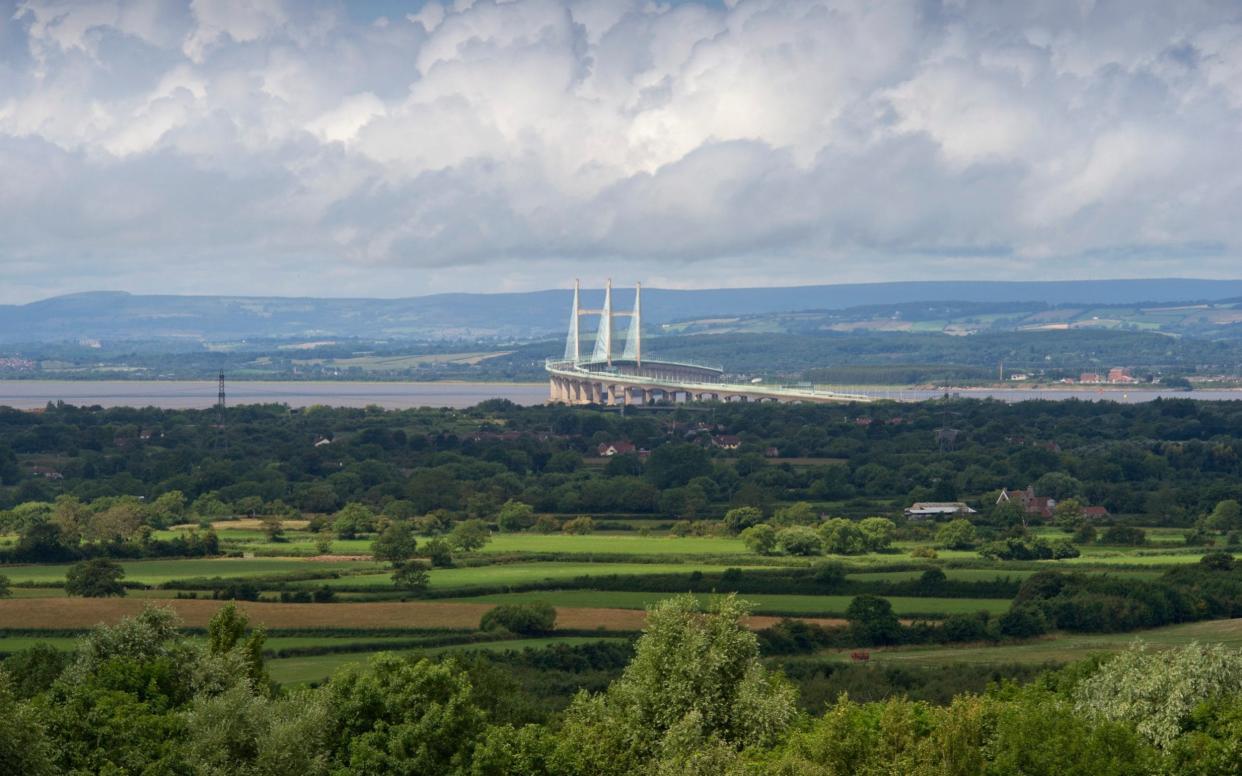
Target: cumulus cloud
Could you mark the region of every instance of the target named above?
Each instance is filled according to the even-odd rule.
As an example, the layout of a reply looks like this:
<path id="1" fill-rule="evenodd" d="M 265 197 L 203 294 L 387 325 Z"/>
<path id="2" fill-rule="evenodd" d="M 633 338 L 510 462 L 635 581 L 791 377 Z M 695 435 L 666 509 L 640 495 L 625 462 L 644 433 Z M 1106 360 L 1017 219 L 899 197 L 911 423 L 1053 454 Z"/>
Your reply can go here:
<path id="1" fill-rule="evenodd" d="M 1235 276 L 1242 231 L 1242 8 L 1227 0 L 1057 0 L 1041 3 L 958 0 L 752 0 L 658 3 L 647 0 L 490 0 L 369 4 L 307 0 L 0 0 L 0 268 L 8 278 L 0 302 L 81 289 L 404 295 L 443 290 L 539 287 L 613 275 L 685 286 L 938 277 L 1091 277 L 1163 274 Z"/>

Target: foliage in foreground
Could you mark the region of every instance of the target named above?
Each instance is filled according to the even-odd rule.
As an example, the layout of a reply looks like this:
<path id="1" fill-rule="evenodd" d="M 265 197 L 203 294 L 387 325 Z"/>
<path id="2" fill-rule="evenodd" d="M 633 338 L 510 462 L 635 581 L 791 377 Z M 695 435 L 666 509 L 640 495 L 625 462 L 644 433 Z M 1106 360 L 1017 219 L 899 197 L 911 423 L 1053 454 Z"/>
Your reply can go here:
<path id="1" fill-rule="evenodd" d="M 232 606 L 220 610 L 203 644 L 184 638 L 172 613 L 156 608 L 85 637 L 67 667 L 40 655 L 5 664 L 23 671 L 21 678 L 0 673 L 0 772 L 36 775 L 107 773 L 268 776 L 381 776 L 428 773 L 485 776 L 662 776 L 666 774 L 820 776 L 887 774 L 1082 774 L 1232 774 L 1242 770 L 1242 654 L 1225 648 L 1197 646 L 1154 653 L 1138 646 L 1117 657 L 1086 661 L 1039 677 L 1030 684 L 1001 683 L 980 694 L 963 692 L 944 705 L 898 698 L 860 704 L 842 694 L 820 714 L 799 713 L 792 684 L 763 667 L 755 635 L 745 628 L 746 604 L 729 595 L 704 610 L 690 595 L 664 601 L 651 610 L 647 627 L 622 675 L 598 693 L 581 692 L 563 714 L 544 724 L 512 724 L 516 716 L 505 710 L 505 677 L 449 658 L 441 662 L 379 654 L 364 665 L 347 667 L 321 688 L 281 692 L 267 680 L 261 657 L 262 638 Z"/>

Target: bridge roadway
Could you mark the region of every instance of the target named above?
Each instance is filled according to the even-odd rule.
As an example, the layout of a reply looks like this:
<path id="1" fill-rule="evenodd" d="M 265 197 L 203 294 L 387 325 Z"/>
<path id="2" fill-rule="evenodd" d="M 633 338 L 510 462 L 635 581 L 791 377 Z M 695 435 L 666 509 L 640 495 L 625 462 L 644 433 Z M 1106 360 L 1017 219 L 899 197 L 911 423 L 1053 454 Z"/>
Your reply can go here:
<path id="1" fill-rule="evenodd" d="M 550 381 L 550 401 L 554 403 L 618 405 L 649 404 L 658 398 L 673 402 L 695 400 L 803 402 L 823 403 L 836 402 L 872 402 L 874 398 L 863 394 L 847 393 L 810 388 L 749 384 L 733 384 L 724 382 L 722 369 L 693 364 L 645 360 L 640 364 L 613 360 L 613 364 L 551 360 L 544 363 Z"/>

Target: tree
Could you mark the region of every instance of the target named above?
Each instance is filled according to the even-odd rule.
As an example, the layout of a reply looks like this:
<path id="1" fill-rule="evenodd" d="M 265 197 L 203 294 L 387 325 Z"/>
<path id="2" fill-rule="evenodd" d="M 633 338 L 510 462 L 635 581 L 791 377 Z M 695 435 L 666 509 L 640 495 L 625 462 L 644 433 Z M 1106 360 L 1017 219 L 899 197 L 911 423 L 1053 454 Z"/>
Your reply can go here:
<path id="1" fill-rule="evenodd" d="M 447 540 L 436 538 L 430 540 L 423 544 L 420 555 L 427 558 L 433 567 L 449 567 L 453 566 L 452 547 Z"/>
<path id="2" fill-rule="evenodd" d="M 729 749 L 771 745 L 796 720 L 795 689 L 779 677 L 768 674 L 760 661 L 757 637 L 744 626 L 748 608 L 732 594 L 718 599 L 704 612 L 695 596 L 684 595 L 661 602 L 649 609 L 644 633 L 635 647 L 635 655 L 621 676 L 602 695 L 580 695 L 565 713 L 565 723 L 558 740 L 555 773 L 586 773 L 610 776 L 644 772 L 645 765 L 670 748 L 683 749 L 687 739 L 712 750 L 721 744 Z"/>
<path id="3" fill-rule="evenodd" d="M 828 552 L 836 554 L 858 554 L 866 552 L 868 548 L 868 540 L 866 535 L 861 529 L 859 525 L 850 520 L 842 518 L 832 518 L 824 522 L 818 529 Z"/>
<path id="4" fill-rule="evenodd" d="M 882 645 L 898 643 L 901 639 L 902 627 L 888 599 L 872 595 L 860 595 L 851 600 L 845 615 L 854 637 L 859 643 L 867 645 Z"/>
<path id="5" fill-rule="evenodd" d="M 762 523 L 746 529 L 741 532 L 740 537 L 743 542 L 751 551 L 761 555 L 771 555 L 775 553 L 776 547 L 776 531 L 772 526 Z"/>
<path id="6" fill-rule="evenodd" d="M 92 516 L 90 509 L 75 496 L 67 495 L 58 496 L 52 509 L 51 520 L 58 528 L 64 541 L 69 544 L 74 545 L 78 544 L 89 524 Z"/>
<path id="7" fill-rule="evenodd" d="M 1071 475 L 1054 471 L 1045 474 L 1036 480 L 1033 485 L 1035 492 L 1041 496 L 1054 499 L 1058 501 L 1078 496 L 1082 491 L 1082 483 Z"/>
<path id="8" fill-rule="evenodd" d="M 1147 540 L 1146 533 L 1143 529 L 1131 526 L 1115 525 L 1108 528 L 1100 539 L 1100 543 L 1110 545 L 1139 546 L 1146 544 Z"/>
<path id="9" fill-rule="evenodd" d="M 1074 529 L 1083 518 L 1083 505 L 1077 498 L 1069 498 L 1057 503 L 1054 509 L 1054 523 L 1058 526 L 1065 529 Z"/>
<path id="10" fill-rule="evenodd" d="M 70 596 L 95 597 L 122 597 L 126 595 L 126 591 L 120 580 L 126 575 L 121 565 L 102 557 L 77 563 L 70 567 L 66 574 L 65 590 Z"/>
<path id="11" fill-rule="evenodd" d="M 374 527 L 375 515 L 367 506 L 352 501 L 336 513 L 333 520 L 333 528 L 339 538 L 345 540 L 356 538 L 358 534 L 371 531 Z"/>
<path id="12" fill-rule="evenodd" d="M 60 771 L 54 765 L 54 751 L 52 742 L 48 740 L 45 726 L 31 707 L 19 701 L 13 692 L 11 678 L 0 669 L 0 773 L 27 776 L 52 776 Z"/>
<path id="13" fill-rule="evenodd" d="M 452 660 L 436 663 L 424 658 L 415 662 L 391 653 L 379 653 L 364 667 L 349 667 L 336 674 L 326 688 L 330 722 L 329 739 L 338 766 L 333 772 L 355 776 L 414 776 L 418 774 L 451 774 L 467 772 L 474 743 L 485 727 L 485 715 L 474 700 L 472 686 L 466 673 Z"/>
<path id="14" fill-rule="evenodd" d="M 1207 527 L 1212 530 L 1225 531 L 1237 530 L 1242 527 L 1242 507 L 1237 500 L 1227 499 L 1218 502 L 1211 513 L 1207 517 L 1205 521 Z"/>
<path id="15" fill-rule="evenodd" d="M 75 544 L 72 548 L 65 543 L 60 528 L 53 522 L 40 522 L 29 525 L 22 530 L 13 552 L 13 560 L 36 562 L 57 562 L 70 560 L 80 557 Z"/>
<path id="16" fill-rule="evenodd" d="M 536 519 L 533 530 L 539 533 L 546 534 L 557 533 L 561 528 L 561 521 L 554 516 L 550 515 L 541 515 Z"/>
<path id="17" fill-rule="evenodd" d="M 763 522 L 763 514 L 759 509 L 752 507 L 737 507 L 726 511 L 723 520 L 724 527 L 732 534 L 737 534 L 747 529 Z"/>
<path id="18" fill-rule="evenodd" d="M 891 547 L 896 531 L 896 526 L 891 519 L 880 517 L 868 517 L 859 522 L 858 526 L 865 538 L 868 551 L 875 552 L 886 550 Z"/>
<path id="19" fill-rule="evenodd" d="M 1152 743 L 1161 748 L 1170 748 L 1188 726 L 1197 707 L 1218 698 L 1235 696 L 1242 691 L 1242 653 L 1219 644 L 1202 645 L 1194 643 L 1184 647 L 1151 651 L 1139 642 L 1106 662 L 1093 674 L 1078 684 L 1074 692 L 1075 709 L 1091 718 L 1127 722 Z"/>
<path id="20" fill-rule="evenodd" d="M 1048 622 L 1040 609 L 1034 606 L 1026 605 L 1014 605 L 998 619 L 1000 634 L 1013 638 L 1031 638 L 1044 634 L 1048 629 Z"/>
<path id="21" fill-rule="evenodd" d="M 412 525 L 405 521 L 394 521 L 388 523 L 372 542 L 371 548 L 373 557 L 377 560 L 390 562 L 396 564 L 406 561 L 415 555 L 417 547 L 417 542 Z"/>
<path id="22" fill-rule="evenodd" d="M 819 514 L 809 503 L 800 501 L 785 507 L 775 510 L 771 523 L 778 527 L 783 527 L 799 525 L 806 526 L 812 526 L 819 522 Z"/>
<path id="23" fill-rule="evenodd" d="M 283 522 L 279 516 L 267 516 L 261 521 L 262 529 L 268 541 L 273 543 L 285 541 L 285 532 Z"/>
<path id="24" fill-rule="evenodd" d="M 536 635 L 548 633 L 555 629 L 556 611 L 552 605 L 541 601 L 530 602 L 530 603 L 502 605 L 495 607 L 484 614 L 480 623 L 480 630 L 487 631 L 503 629 L 515 634 L 528 635 Z"/>
<path id="25" fill-rule="evenodd" d="M 595 521 L 589 516 L 580 516 L 567 521 L 563 524 L 562 529 L 565 533 L 577 535 L 584 535 L 592 533 L 595 529 Z"/>
<path id="26" fill-rule="evenodd" d="M 12 592 L 10 586 L 10 581 L 8 577 L 0 574 L 0 598 L 6 598 L 11 596 Z"/>
<path id="27" fill-rule="evenodd" d="M 528 504 L 510 499 L 500 508 L 497 518 L 497 524 L 501 531 L 508 532 L 516 532 L 528 529 L 535 523 L 535 516 L 533 508 Z"/>
<path id="28" fill-rule="evenodd" d="M 114 503 L 106 509 L 92 517 L 85 531 L 86 538 L 97 541 L 125 541 L 134 537 L 144 523 L 144 508 L 136 499 L 126 498 Z"/>
<path id="29" fill-rule="evenodd" d="M 267 672 L 263 655 L 263 649 L 266 639 L 266 633 L 262 628 L 253 630 L 248 638 L 244 638 L 249 628 L 249 620 L 232 602 L 220 608 L 208 623 L 208 652 L 213 655 L 225 655 L 236 650 L 246 667 L 250 688 L 256 691 L 266 690 L 270 682 Z"/>
<path id="30" fill-rule="evenodd" d="M 654 485 L 662 490 L 683 486 L 696 477 L 711 475 L 711 463 L 706 451 L 697 445 L 687 444 L 665 444 L 658 447 L 653 451 L 646 464 L 646 475 Z"/>
<path id="31" fill-rule="evenodd" d="M 951 521 L 940 527 L 936 535 L 936 545 L 947 549 L 964 550 L 971 549 L 977 544 L 977 537 L 975 528 L 967 519 L 959 518 Z"/>
<path id="32" fill-rule="evenodd" d="M 463 551 L 470 552 L 480 549 L 490 541 L 491 534 L 484 522 L 478 519 L 470 519 L 458 523 L 450 533 L 449 540 L 454 546 Z"/>
<path id="33" fill-rule="evenodd" d="M 792 555 L 808 556 L 821 554 L 823 549 L 821 537 L 814 529 L 804 526 L 792 526 L 777 531 L 775 538 L 776 545 L 782 552 Z"/>
<path id="34" fill-rule="evenodd" d="M 429 575 L 427 570 L 421 562 L 415 561 L 406 561 L 395 565 L 392 577 L 395 586 L 400 589 L 415 593 L 420 593 L 426 590 L 429 584 Z"/>

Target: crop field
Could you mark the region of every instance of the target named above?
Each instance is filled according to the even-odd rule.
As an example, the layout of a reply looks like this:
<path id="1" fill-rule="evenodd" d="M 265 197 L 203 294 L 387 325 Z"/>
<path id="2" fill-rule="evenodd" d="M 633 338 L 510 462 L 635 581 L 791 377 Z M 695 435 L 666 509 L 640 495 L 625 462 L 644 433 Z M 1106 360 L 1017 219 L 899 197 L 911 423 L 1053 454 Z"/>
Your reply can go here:
<path id="1" fill-rule="evenodd" d="M 929 541 L 900 541 L 889 551 L 847 556 L 760 557 L 735 537 L 673 537 L 665 531 L 642 531 L 651 520 L 632 520 L 636 530 L 584 534 L 495 533 L 481 550 L 459 554 L 454 567 L 429 569 L 428 588 L 437 597 L 427 600 L 395 588 L 389 564 L 370 560 L 372 537 L 331 541 L 328 556 L 303 521 L 289 521 L 283 541 L 271 541 L 255 519 L 216 523 L 223 549 L 246 557 L 121 561 L 126 581 L 151 587 L 130 590 L 124 599 L 69 598 L 62 587 L 68 564 L 0 566 L 14 587 L 10 598 L 0 600 L 0 656 L 45 643 L 63 651 L 74 649 L 80 630 L 135 614 L 151 604 L 172 606 L 187 628 L 202 628 L 224 602 L 210 599 L 213 578 L 247 583 L 258 589 L 262 600 L 238 603 L 253 623 L 274 631 L 266 643 L 272 677 L 284 684 L 321 682 L 342 666 L 362 662 L 376 651 L 391 649 L 405 655 L 429 655 L 466 650 L 503 650 L 624 638 L 643 627 L 646 607 L 677 592 L 689 573 L 720 574 L 730 568 L 757 580 L 763 573 L 839 562 L 852 585 L 916 584 L 927 568 L 942 568 L 949 583 L 1016 583 L 1045 568 L 1060 568 L 1127 579 L 1155 579 L 1171 566 L 1197 562 L 1207 550 L 1185 545 L 1182 531 L 1150 528 L 1148 544 L 1140 547 L 1084 545 L 1078 558 L 1056 561 L 1000 561 L 983 559 L 977 551 L 937 549 L 933 559 L 911 555 Z M 1183 625 L 1135 634 L 1097 635 L 1056 634 L 1022 642 L 872 649 L 869 664 L 945 665 L 949 664 L 1056 663 L 1123 648 L 1137 636 L 1156 645 L 1184 644 L 1196 639 L 1242 646 L 1242 621 L 1217 621 Z M 768 592 L 741 595 L 754 605 L 749 627 L 760 630 L 790 616 L 825 626 L 841 626 L 853 596 Z M 557 608 L 557 635 L 489 641 L 478 632 L 481 617 L 495 605 L 544 601 Z M 1009 598 L 914 594 L 885 596 L 903 622 L 985 612 L 996 618 L 1010 608 Z M 279 603 L 281 591 L 312 591 L 326 586 L 338 594 L 332 603 Z M 634 577 L 634 589 L 591 590 L 592 578 Z M 654 575 L 676 575 L 664 590 L 640 579 Z M 445 644 L 444 637 L 417 635 L 447 631 L 470 642 Z M 1049 540 L 1067 539 L 1065 532 L 1046 527 L 1038 535 Z M 822 652 L 824 659 L 848 661 L 850 650 Z M 156 538 L 171 539 L 181 530 L 156 531 Z M 530 585 L 563 585 L 564 589 L 528 590 Z M 321 653 L 277 656 L 285 650 L 308 650 Z M 177 598 L 194 588 L 198 598 Z M 626 586 L 610 578 L 608 587 Z"/>

